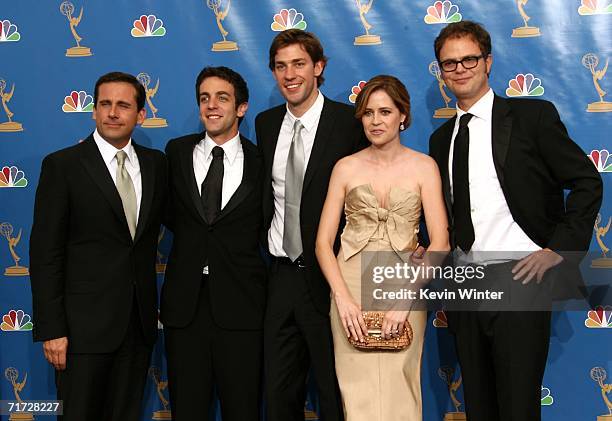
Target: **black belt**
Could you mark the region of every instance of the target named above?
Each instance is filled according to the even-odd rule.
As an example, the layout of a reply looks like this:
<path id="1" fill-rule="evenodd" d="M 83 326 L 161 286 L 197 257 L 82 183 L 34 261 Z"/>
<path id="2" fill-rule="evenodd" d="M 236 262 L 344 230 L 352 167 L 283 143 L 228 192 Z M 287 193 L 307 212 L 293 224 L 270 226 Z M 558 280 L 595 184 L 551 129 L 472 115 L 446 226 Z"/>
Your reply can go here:
<path id="1" fill-rule="evenodd" d="M 294 262 L 290 258 L 286 257 L 281 257 L 273 256 L 272 261 L 272 262 L 277 264 L 279 265 L 292 266 L 300 268 L 306 268 L 305 260 L 304 260 L 303 256 L 298 257 Z"/>

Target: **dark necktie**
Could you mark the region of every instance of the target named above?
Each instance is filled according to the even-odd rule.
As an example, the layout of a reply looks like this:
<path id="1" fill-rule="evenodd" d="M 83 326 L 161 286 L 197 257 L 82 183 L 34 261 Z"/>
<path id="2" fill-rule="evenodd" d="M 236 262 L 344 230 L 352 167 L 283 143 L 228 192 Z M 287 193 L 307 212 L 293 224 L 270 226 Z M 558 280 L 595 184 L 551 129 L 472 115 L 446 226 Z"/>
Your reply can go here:
<path id="1" fill-rule="evenodd" d="M 469 170 L 468 166 L 469 148 L 469 131 L 468 124 L 473 115 L 466 112 L 460 119 L 459 129 L 454 141 L 452 170 L 453 190 L 453 213 L 455 237 L 456 244 L 466 253 L 470 250 L 475 238 L 474 229 L 471 217 L 471 209 L 469 185 Z"/>
<path id="2" fill-rule="evenodd" d="M 221 210 L 222 190 L 222 186 L 224 171 L 224 166 L 223 162 L 224 152 L 222 148 L 218 146 L 215 146 L 212 151 L 213 158 L 205 178 L 201 187 L 201 198 L 206 219 L 209 224 L 213 222 Z"/>

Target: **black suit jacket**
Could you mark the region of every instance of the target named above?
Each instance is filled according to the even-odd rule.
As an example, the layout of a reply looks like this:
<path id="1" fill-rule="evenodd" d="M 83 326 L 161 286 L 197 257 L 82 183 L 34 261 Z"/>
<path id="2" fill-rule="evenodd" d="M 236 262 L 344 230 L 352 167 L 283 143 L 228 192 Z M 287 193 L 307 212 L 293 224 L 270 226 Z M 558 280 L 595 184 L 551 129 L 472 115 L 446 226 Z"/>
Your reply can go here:
<path id="1" fill-rule="evenodd" d="M 243 175 L 241 184 L 214 221 L 206 221 L 193 167 L 193 148 L 206 134 L 198 133 L 171 140 L 166 147 L 170 178 L 170 204 L 167 224 L 174 234 L 172 247 L 168 260 L 161 298 L 161 321 L 169 327 L 184 327 L 192 320 L 196 312 L 199 292 L 202 284 L 202 271 L 207 261 L 209 269 L 210 305 L 213 318 L 219 327 L 230 329 L 241 329 L 256 330 L 262 328 L 266 293 L 266 270 L 261 256 L 259 244 L 262 221 L 261 196 L 262 164 L 257 148 L 247 139 L 241 136 L 241 143 L 244 155 Z"/>
<path id="2" fill-rule="evenodd" d="M 34 219 L 30 242 L 30 257 L 34 320 L 34 341 L 41 341 L 67 336 L 69 340 L 69 352 L 94 353 L 111 352 L 119 346 L 127 330 L 135 294 L 146 343 L 153 345 L 157 334 L 157 295 L 155 266 L 158 237 L 167 191 L 167 169 L 164 155 L 159 151 L 146 148 L 133 143 L 141 169 L 142 195 L 137 229 L 132 241 L 119 194 L 91 134 L 86 140 L 79 144 L 48 155 L 43 161 L 35 202 Z"/>
<path id="3" fill-rule="evenodd" d="M 300 213 L 300 220 L 303 251 L 303 257 L 308 268 L 308 278 L 313 299 L 318 311 L 329 313 L 330 303 L 330 290 L 318 264 L 315 254 L 315 242 L 320 218 L 332 170 L 338 160 L 363 148 L 367 143 L 360 121 L 354 117 L 354 107 L 325 98 L 313 146 L 304 177 Z M 259 114 L 256 118 L 255 124 L 258 146 L 262 152 L 264 163 L 263 206 L 265 243 L 274 213 L 274 199 L 272 185 L 272 167 L 279 134 L 286 111 L 286 105 L 282 104 Z M 337 234 L 335 251 L 338 251 L 340 234 L 342 229 L 342 224 Z"/>
<path id="4" fill-rule="evenodd" d="M 599 174 L 584 152 L 570 138 L 553 104 L 547 101 L 532 99 L 507 99 L 495 96 L 492 113 L 492 146 L 494 166 L 506 201 L 513 218 L 534 243 L 543 248 L 548 248 L 561 253 L 569 251 L 587 251 L 590 243 L 594 221 L 602 201 L 602 183 Z M 449 182 L 448 157 L 452 133 L 456 118 L 452 118 L 436 130 L 430 138 L 430 155 L 436 160 L 442 177 L 443 191 L 450 222 L 451 246 L 455 247 Z M 576 265 L 571 273 L 573 278 L 580 278 Z M 570 191 L 564 201 L 564 190 Z M 565 255 L 571 258 L 580 254 Z"/>

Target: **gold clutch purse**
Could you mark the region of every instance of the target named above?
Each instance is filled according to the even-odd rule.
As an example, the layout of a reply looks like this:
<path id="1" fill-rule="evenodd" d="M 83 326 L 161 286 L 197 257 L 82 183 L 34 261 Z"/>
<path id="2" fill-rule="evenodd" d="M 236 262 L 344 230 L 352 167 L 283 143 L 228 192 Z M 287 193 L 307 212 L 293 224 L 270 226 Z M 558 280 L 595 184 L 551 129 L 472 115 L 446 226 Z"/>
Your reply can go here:
<path id="1" fill-rule="evenodd" d="M 404 324 L 404 329 L 399 335 L 389 339 L 382 338 L 382 324 L 385 312 L 364 312 L 363 317 L 367 327 L 368 333 L 363 343 L 349 336 L 349 342 L 356 348 L 362 350 L 394 350 L 398 351 L 406 348 L 411 344 L 413 337 L 413 332 L 410 324 L 407 320 Z"/>

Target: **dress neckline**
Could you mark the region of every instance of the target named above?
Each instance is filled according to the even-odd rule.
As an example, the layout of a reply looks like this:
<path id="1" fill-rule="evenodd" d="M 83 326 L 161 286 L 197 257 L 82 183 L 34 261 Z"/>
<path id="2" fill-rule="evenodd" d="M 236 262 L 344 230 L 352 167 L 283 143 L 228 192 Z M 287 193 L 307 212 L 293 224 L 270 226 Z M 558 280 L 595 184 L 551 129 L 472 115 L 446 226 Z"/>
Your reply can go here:
<path id="1" fill-rule="evenodd" d="M 353 187 L 346 193 L 345 198 L 349 196 L 352 192 L 360 188 L 364 187 L 368 189 L 370 194 L 372 194 L 376 201 L 377 207 L 382 208 L 384 207 L 380 206 L 380 201 L 378 196 L 376 192 L 371 183 L 364 183 Z M 402 190 L 408 193 L 416 196 L 420 198 L 420 194 L 414 190 L 402 187 L 403 186 L 391 186 L 387 192 L 385 197 L 389 198 L 390 194 L 393 189 Z"/>

